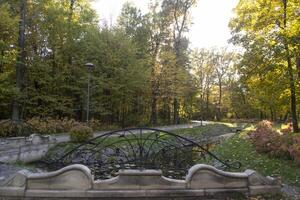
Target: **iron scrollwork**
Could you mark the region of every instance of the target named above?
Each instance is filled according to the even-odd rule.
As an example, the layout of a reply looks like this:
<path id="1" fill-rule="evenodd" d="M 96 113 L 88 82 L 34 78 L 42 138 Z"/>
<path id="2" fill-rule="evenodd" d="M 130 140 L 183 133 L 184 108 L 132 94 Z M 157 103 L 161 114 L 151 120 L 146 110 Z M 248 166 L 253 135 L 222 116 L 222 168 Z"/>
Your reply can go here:
<path id="1" fill-rule="evenodd" d="M 238 162 L 232 163 L 228 161 L 223 161 L 210 151 L 198 143 L 184 136 L 163 130 L 151 128 L 130 128 L 109 132 L 101 135 L 90 140 L 85 143 L 79 145 L 56 160 L 48 161 L 48 164 L 57 168 L 72 164 L 78 163 L 86 165 L 91 168 L 92 172 L 96 178 L 105 179 L 116 176 L 118 171 L 121 169 L 161 169 L 164 175 L 171 178 L 181 178 L 185 175 L 187 170 L 201 159 L 208 157 L 221 165 L 221 166 L 229 168 L 238 168 L 242 165 Z"/>

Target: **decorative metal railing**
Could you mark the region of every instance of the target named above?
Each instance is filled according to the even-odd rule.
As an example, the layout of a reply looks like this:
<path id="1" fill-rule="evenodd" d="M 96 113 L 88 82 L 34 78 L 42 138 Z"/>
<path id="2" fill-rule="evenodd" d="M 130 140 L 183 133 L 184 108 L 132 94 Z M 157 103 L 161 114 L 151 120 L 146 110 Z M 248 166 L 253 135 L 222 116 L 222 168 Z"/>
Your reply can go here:
<path id="1" fill-rule="evenodd" d="M 85 143 L 79 145 L 56 160 L 47 161 L 48 165 L 54 168 L 59 168 L 71 164 L 80 163 L 88 166 L 92 171 L 96 178 L 104 179 L 116 176 L 119 169 L 161 169 L 164 175 L 171 178 L 179 178 L 184 177 L 190 167 L 204 159 L 207 159 L 225 168 L 240 168 L 241 162 L 232 162 L 222 160 L 216 155 L 209 151 L 208 145 L 203 146 L 193 140 L 178 134 L 162 130 L 151 128 L 129 128 L 106 133 L 90 140 Z"/>

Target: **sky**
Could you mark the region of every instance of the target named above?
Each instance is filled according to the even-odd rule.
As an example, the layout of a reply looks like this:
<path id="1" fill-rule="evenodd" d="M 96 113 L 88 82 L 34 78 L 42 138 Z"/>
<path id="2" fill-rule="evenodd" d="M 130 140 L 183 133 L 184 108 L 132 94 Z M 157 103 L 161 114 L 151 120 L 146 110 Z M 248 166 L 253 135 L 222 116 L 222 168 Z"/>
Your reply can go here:
<path id="1" fill-rule="evenodd" d="M 224 47 L 228 45 L 227 42 L 230 37 L 230 31 L 228 27 L 228 23 L 233 15 L 233 9 L 237 4 L 239 0 L 198 0 L 197 7 L 193 8 L 191 12 L 192 16 L 192 20 L 193 24 L 188 35 L 191 42 L 191 47 L 203 48 L 220 47 Z M 151 0 L 94 0 L 92 3 L 93 8 L 96 10 L 100 18 L 100 23 L 105 21 L 109 24 L 113 24 L 116 23 L 117 18 L 120 13 L 123 3 L 127 2 L 131 2 L 137 7 L 144 13 L 146 13 L 148 9 L 148 5 Z"/>

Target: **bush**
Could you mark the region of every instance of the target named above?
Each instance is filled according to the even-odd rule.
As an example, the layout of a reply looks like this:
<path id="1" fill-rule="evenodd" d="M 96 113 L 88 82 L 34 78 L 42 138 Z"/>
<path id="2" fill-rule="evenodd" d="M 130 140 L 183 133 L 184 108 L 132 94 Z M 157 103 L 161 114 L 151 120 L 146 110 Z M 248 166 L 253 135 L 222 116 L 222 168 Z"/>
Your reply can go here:
<path id="1" fill-rule="evenodd" d="M 10 120 L 2 120 L 4 121 L 0 121 L 0 138 L 3 137 L 9 137 L 24 136 L 28 136 L 33 133 L 33 131 L 29 125 L 25 123 L 14 123 Z"/>
<path id="2" fill-rule="evenodd" d="M 81 143 L 85 142 L 93 137 L 93 130 L 89 127 L 83 125 L 79 125 L 72 128 L 69 133 L 70 135 L 71 142 L 77 143 Z"/>
<path id="3" fill-rule="evenodd" d="M 293 136 L 292 139 L 293 142 L 292 145 L 289 146 L 288 150 L 291 156 L 295 163 L 299 165 L 300 167 L 300 137 L 298 134 L 297 136 Z"/>
<path id="4" fill-rule="evenodd" d="M 72 129 L 72 127 L 76 126 L 80 124 L 81 123 L 76 121 L 73 119 L 63 118 L 63 119 L 43 118 L 44 119 L 40 118 L 36 117 L 37 118 L 32 118 L 26 121 L 26 125 L 27 123 L 32 129 L 35 133 L 44 134 L 52 134 L 68 132 Z"/>
<path id="5" fill-rule="evenodd" d="M 7 137 L 24 136 L 28 136 L 34 133 L 40 134 L 44 134 L 48 135 L 51 134 L 68 133 L 73 127 L 81 125 L 83 126 L 87 123 L 77 121 L 73 119 L 65 118 L 61 119 L 49 118 L 45 118 L 35 117 L 23 122 L 18 124 L 14 123 L 10 120 L 4 120 L 0 121 L 0 137 Z M 98 120 L 91 119 L 89 123 L 89 127 L 90 127 L 94 130 L 112 130 L 118 128 L 114 125 L 105 125 Z"/>
<path id="6" fill-rule="evenodd" d="M 280 141 L 279 135 L 275 129 L 273 129 L 272 124 L 272 123 L 266 120 L 265 120 L 258 123 L 257 126 L 256 130 L 252 131 L 248 133 L 250 139 L 253 144 L 254 144 L 257 151 L 263 153 L 268 153 L 273 152 L 270 154 L 276 154 L 272 151 L 276 150 L 277 151 L 280 146 L 279 139 Z"/>
<path id="7" fill-rule="evenodd" d="M 250 140 L 255 147 L 256 151 L 262 153 L 266 153 L 271 156 L 292 159 L 298 164 L 300 165 L 300 136 L 291 134 L 292 128 L 288 127 L 283 131 L 281 130 L 282 135 L 274 129 L 272 123 L 265 120 L 258 123 L 256 130 L 252 131 L 248 133 Z"/>
<path id="8" fill-rule="evenodd" d="M 257 129 L 264 129 L 269 130 L 273 129 L 273 123 L 267 120 L 262 120 L 264 121 L 261 121 L 256 125 Z"/>

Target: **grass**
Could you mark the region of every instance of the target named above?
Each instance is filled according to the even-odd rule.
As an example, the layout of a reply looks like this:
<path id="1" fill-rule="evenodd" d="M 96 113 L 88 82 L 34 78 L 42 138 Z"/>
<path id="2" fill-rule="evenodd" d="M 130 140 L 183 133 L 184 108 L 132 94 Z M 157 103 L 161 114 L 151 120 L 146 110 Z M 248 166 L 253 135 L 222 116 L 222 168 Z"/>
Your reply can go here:
<path id="1" fill-rule="evenodd" d="M 240 134 L 233 137 L 225 141 L 221 144 L 215 147 L 213 151 L 215 153 L 221 158 L 226 160 L 227 159 L 239 161 L 242 163 L 242 167 L 238 171 L 247 169 L 251 169 L 255 170 L 265 176 L 271 176 L 276 177 L 282 180 L 282 182 L 287 184 L 296 186 L 300 186 L 300 167 L 296 165 L 293 161 L 281 158 L 276 158 L 270 157 L 265 154 L 261 154 L 257 153 L 253 145 L 249 141 L 244 138 L 246 131 L 245 131 Z"/>
<path id="2" fill-rule="evenodd" d="M 231 124 L 215 123 L 211 124 L 210 124 L 203 126 L 193 127 L 195 128 L 180 129 L 172 131 L 170 131 L 179 135 L 186 136 L 193 136 L 197 138 L 197 136 L 203 137 L 201 136 L 209 136 L 213 137 L 214 136 L 218 136 L 223 134 L 230 133 L 234 132 L 233 128 L 235 127 Z"/>

